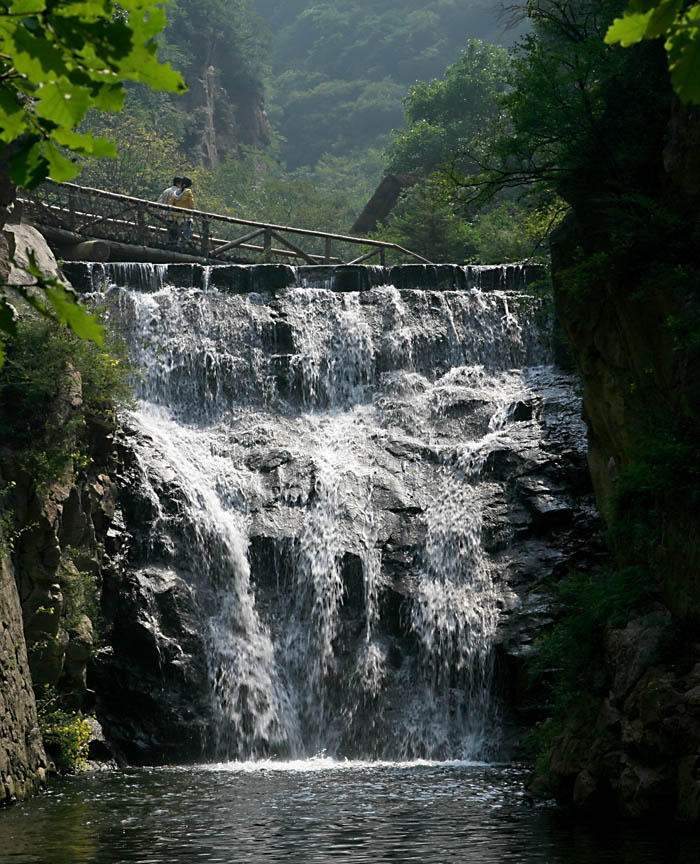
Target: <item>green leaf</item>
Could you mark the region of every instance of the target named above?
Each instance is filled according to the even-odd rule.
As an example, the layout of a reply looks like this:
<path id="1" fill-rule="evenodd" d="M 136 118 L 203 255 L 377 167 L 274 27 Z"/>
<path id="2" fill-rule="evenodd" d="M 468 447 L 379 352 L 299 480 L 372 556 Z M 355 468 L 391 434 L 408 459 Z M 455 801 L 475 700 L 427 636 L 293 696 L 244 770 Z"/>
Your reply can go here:
<path id="1" fill-rule="evenodd" d="M 653 10 L 651 19 L 644 38 L 651 39 L 665 35 L 673 25 L 683 5 L 684 0 L 662 0 L 657 7 Z"/>
<path id="2" fill-rule="evenodd" d="M 75 177 L 79 169 L 72 161 L 61 154 L 52 141 L 48 140 L 44 144 L 42 149 L 48 166 L 48 173 L 50 178 L 58 182 L 65 182 Z"/>
<path id="3" fill-rule="evenodd" d="M 27 116 L 24 109 L 18 102 L 14 92 L 10 90 L 0 89 L 0 140 L 11 142 L 25 132 L 27 125 Z"/>
<path id="4" fill-rule="evenodd" d="M 86 21 L 90 21 L 99 20 L 110 17 L 114 11 L 114 4 L 109 0 L 78 0 L 78 2 L 63 1 L 53 11 L 57 16 L 72 17 Z M 124 7 L 123 2 L 120 6 Z"/>
<path id="5" fill-rule="evenodd" d="M 93 93 L 92 100 L 93 106 L 102 111 L 112 111 L 117 112 L 122 110 L 125 102 L 125 92 L 122 84 L 113 84 L 101 84 Z"/>
<path id="6" fill-rule="evenodd" d="M 48 176 L 49 168 L 48 163 L 41 150 L 41 140 L 36 136 L 30 136 L 25 142 L 25 148 L 8 159 L 8 171 L 13 182 L 19 186 L 29 190 L 34 188 L 45 180 Z"/>
<path id="7" fill-rule="evenodd" d="M 78 125 L 86 114 L 90 103 L 88 91 L 81 87 L 75 87 L 66 80 L 62 79 L 45 84 L 39 91 L 40 97 L 35 107 L 36 114 L 58 125 L 71 128 Z"/>
<path id="8" fill-rule="evenodd" d="M 682 101 L 693 104 L 700 104 L 700 31 L 696 31 L 695 38 L 688 39 L 675 61 L 671 63 L 670 68 L 672 85 Z"/>
<path id="9" fill-rule="evenodd" d="M 32 15 L 39 14 L 46 9 L 46 4 L 45 0 L 14 0 L 11 5 L 10 9 L 10 13 L 14 15 L 24 15 L 28 16 Z"/>
<path id="10" fill-rule="evenodd" d="M 161 0 L 10 0 L 0 1 L 0 73 L 11 73 L 0 82 L 0 142 L 20 141 L 18 150 L 7 165 L 12 180 L 28 189 L 34 188 L 50 174 L 56 180 L 70 179 L 77 173 L 72 163 L 57 149 L 56 144 L 79 155 L 112 156 L 115 150 L 102 139 L 82 136 L 75 131 L 91 106 L 101 110 L 120 111 L 125 101 L 124 80 L 140 81 L 156 89 L 184 93 L 186 86 L 180 74 L 158 61 L 155 37 L 166 25 Z"/>
<path id="11" fill-rule="evenodd" d="M 645 13 L 636 13 L 625 11 L 623 18 L 615 19 L 605 35 L 604 43 L 611 44 L 620 43 L 623 47 L 627 47 L 640 41 L 646 37 L 647 30 L 653 14 L 653 9 Z"/>
<path id="12" fill-rule="evenodd" d="M 60 129 L 55 131 L 53 136 L 55 141 L 60 145 L 69 149 L 78 155 L 93 156 L 100 158 L 105 157 L 116 157 L 116 148 L 114 143 L 105 138 L 94 138 L 91 133 L 78 133 L 70 130 Z"/>
<path id="13" fill-rule="evenodd" d="M 57 78 L 69 72 L 66 62 L 67 58 L 60 49 L 46 39 L 32 35 L 25 27 L 19 26 L 13 30 L 13 35 L 5 40 L 6 49 L 11 55 L 13 64 L 18 71 L 27 76 L 30 81 L 36 84 L 52 78 Z"/>
<path id="14" fill-rule="evenodd" d="M 103 326 L 98 323 L 96 317 L 88 313 L 78 302 L 74 295 L 65 288 L 59 285 L 46 286 L 46 296 L 59 321 L 67 326 L 80 338 L 88 339 L 100 345 L 103 343 Z"/>

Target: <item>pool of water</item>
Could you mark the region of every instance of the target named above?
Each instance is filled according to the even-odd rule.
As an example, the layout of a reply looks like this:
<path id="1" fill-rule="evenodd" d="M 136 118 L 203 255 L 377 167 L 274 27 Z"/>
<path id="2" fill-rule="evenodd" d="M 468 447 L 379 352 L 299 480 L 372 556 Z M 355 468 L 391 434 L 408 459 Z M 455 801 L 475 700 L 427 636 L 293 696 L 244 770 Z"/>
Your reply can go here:
<path id="1" fill-rule="evenodd" d="M 571 864 L 696 864 L 700 859 L 699 834 L 672 828 L 662 834 L 646 834 L 637 826 L 574 821 L 551 806 L 530 806 L 522 791 L 524 774 L 519 768 L 461 763 L 341 763 L 317 759 L 296 763 L 238 763 L 180 768 L 161 768 L 97 774 L 55 781 L 45 794 L 0 813 L 0 859 L 7 864 L 218 864 L 250 862 L 419 862 L 423 864 L 514 862 L 565 862 Z"/>

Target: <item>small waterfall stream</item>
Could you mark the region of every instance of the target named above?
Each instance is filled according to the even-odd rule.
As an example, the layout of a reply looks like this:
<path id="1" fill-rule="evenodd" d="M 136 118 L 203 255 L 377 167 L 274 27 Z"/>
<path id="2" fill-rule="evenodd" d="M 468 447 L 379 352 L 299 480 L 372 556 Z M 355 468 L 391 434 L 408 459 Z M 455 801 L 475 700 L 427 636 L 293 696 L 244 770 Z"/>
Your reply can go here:
<path id="1" fill-rule="evenodd" d="M 128 467 L 122 479 L 127 532 L 132 538 L 128 557 L 129 585 L 139 601 L 128 612 L 154 645 L 159 659 L 161 704 L 154 698 L 148 735 L 167 720 L 167 700 L 181 690 L 181 705 L 197 690 L 199 736 L 191 745 L 207 758 L 306 757 L 323 752 L 335 757 L 401 759 L 488 758 L 499 743 L 499 705 L 493 679 L 500 620 L 514 604 L 506 573 L 513 560 L 503 553 L 516 536 L 509 485 L 528 465 L 545 463 L 542 404 L 573 399 L 568 381 L 552 368 L 546 318 L 532 294 L 522 290 L 415 290 L 384 283 L 376 270 L 367 291 L 337 291 L 330 280 L 314 283 L 305 267 L 281 290 L 229 291 L 207 272 L 197 285 L 178 287 L 166 266 L 115 267 L 104 271 L 108 317 L 129 344 L 142 375 L 137 382 L 138 404 L 123 420 L 122 442 Z M 153 695 L 135 673 L 125 688 L 128 700 Z"/>

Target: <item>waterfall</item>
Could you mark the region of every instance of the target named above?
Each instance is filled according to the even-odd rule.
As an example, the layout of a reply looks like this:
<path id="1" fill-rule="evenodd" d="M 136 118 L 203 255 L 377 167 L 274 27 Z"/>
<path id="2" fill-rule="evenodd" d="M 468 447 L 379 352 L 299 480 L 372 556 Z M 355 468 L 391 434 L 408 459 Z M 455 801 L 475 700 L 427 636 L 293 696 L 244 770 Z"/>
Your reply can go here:
<path id="1" fill-rule="evenodd" d="M 100 274 L 110 321 L 127 342 L 141 374 L 135 382 L 138 404 L 122 418 L 124 447 L 133 468 L 122 494 L 134 497 L 126 527 L 136 538 L 128 567 L 141 593 L 158 592 L 158 580 L 179 586 L 178 624 L 166 612 L 153 613 L 147 623 L 174 686 L 188 690 L 193 653 L 178 635 L 185 628 L 204 655 L 208 735 L 202 745 L 207 758 L 328 755 L 373 758 L 482 758 L 495 752 L 500 713 L 492 681 L 500 614 L 509 601 L 503 561 L 486 549 L 485 536 L 510 531 L 507 518 L 495 525 L 493 511 L 504 507 L 506 479 L 496 466 L 533 458 L 543 434 L 536 411 L 524 422 L 514 419 L 512 406 L 534 404 L 553 376 L 545 315 L 533 295 L 525 290 L 474 287 L 483 276 L 463 269 L 461 290 L 414 290 L 391 285 L 383 268 L 368 268 L 370 285 L 361 291 L 335 291 L 332 277 L 312 279 L 314 268 L 285 269 L 285 285 L 268 290 L 256 273 L 244 278 L 258 290 L 240 291 L 241 267 L 227 290 L 219 268 L 184 286 L 172 267 L 141 265 L 138 273 L 105 264 Z"/>

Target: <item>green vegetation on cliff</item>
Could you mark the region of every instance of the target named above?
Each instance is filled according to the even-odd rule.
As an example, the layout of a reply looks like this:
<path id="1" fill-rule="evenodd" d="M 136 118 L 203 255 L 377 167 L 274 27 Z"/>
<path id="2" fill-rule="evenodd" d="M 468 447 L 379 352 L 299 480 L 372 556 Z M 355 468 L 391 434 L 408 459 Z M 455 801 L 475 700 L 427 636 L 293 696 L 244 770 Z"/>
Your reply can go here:
<path id="1" fill-rule="evenodd" d="M 128 403 L 132 397 L 131 372 L 119 343 L 108 338 L 108 348 L 78 337 L 64 327 L 47 319 L 25 318 L 17 324 L 16 333 L 6 343 L 6 363 L 0 374 L 0 437 L 4 447 L 14 451 L 21 467 L 37 488 L 43 489 L 60 478 L 67 469 L 78 470 L 86 467 L 90 423 L 112 423 L 115 406 Z"/>
<path id="2" fill-rule="evenodd" d="M 531 668 L 548 684 L 549 729 L 561 733 L 549 741 L 548 788 L 564 803 L 618 810 L 628 815 L 671 814 L 698 820 L 697 787 L 683 786 L 681 766 L 698 748 L 697 728 L 683 725 L 697 685 L 698 569 L 698 497 L 700 493 L 700 391 L 697 384 L 700 289 L 700 166 L 697 161 L 697 115 L 679 104 L 673 92 L 662 44 L 647 42 L 626 48 L 604 42 L 611 23 L 627 7 L 623 0 L 533 0 L 527 5 L 534 29 L 515 53 L 511 89 L 501 100 L 508 122 L 487 146 L 479 173 L 465 173 L 457 181 L 475 206 L 517 186 L 541 206 L 562 199 L 571 210 L 552 236 L 553 279 L 558 317 L 582 375 L 589 434 L 589 464 L 615 562 L 614 570 L 582 574 L 563 582 L 555 592 L 562 605 L 562 619 L 539 644 L 539 656 Z M 663 704 L 648 695 L 657 691 L 667 695 Z M 671 741 L 664 730 L 677 729 Z"/>

